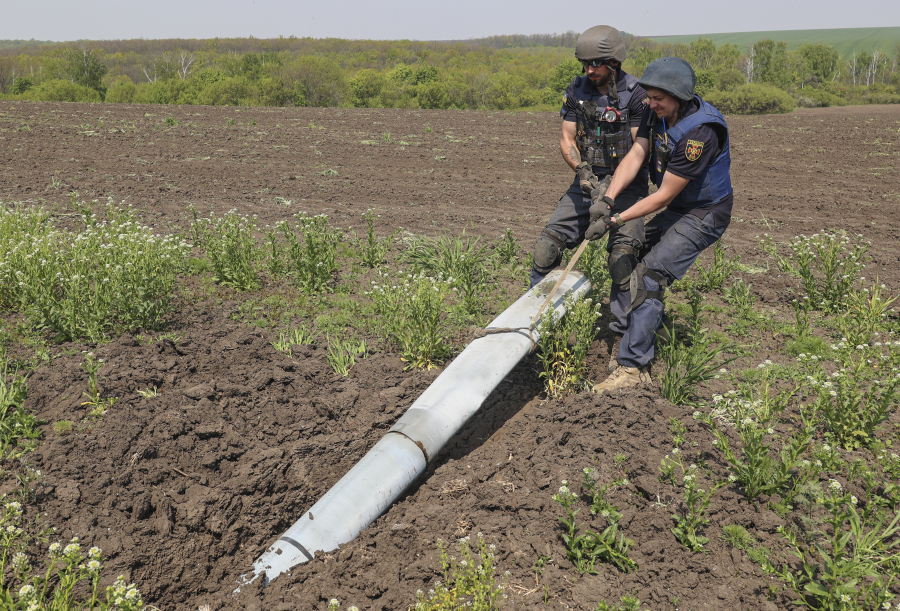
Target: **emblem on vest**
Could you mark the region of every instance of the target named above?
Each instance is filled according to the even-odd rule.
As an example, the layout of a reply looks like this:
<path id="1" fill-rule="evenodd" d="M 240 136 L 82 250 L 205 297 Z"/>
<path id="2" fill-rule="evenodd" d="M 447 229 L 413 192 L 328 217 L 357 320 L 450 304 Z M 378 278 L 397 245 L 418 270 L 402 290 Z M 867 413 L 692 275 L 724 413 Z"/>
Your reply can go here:
<path id="1" fill-rule="evenodd" d="M 697 141 L 693 140 L 688 140 L 686 144 L 685 151 L 685 155 L 687 159 L 692 162 L 699 159 L 703 150 L 704 142 Z"/>

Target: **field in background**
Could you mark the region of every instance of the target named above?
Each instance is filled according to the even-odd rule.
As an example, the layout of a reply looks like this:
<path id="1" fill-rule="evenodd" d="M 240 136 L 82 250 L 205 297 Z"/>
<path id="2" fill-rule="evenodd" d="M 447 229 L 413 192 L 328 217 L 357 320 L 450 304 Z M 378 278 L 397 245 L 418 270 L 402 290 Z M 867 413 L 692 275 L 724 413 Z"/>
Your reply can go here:
<path id="1" fill-rule="evenodd" d="M 689 44 L 699 37 L 710 38 L 717 46 L 727 43 L 736 44 L 742 52 L 746 52 L 747 45 L 763 39 L 769 39 L 785 42 L 789 50 L 793 50 L 805 44 L 824 44 L 834 47 L 842 56 L 847 57 L 853 53 L 870 52 L 877 50 L 892 56 L 896 53 L 900 38 L 900 26 L 890 27 L 832 29 L 786 30 L 681 35 L 650 37 L 653 42 L 676 44 L 680 43 Z"/>

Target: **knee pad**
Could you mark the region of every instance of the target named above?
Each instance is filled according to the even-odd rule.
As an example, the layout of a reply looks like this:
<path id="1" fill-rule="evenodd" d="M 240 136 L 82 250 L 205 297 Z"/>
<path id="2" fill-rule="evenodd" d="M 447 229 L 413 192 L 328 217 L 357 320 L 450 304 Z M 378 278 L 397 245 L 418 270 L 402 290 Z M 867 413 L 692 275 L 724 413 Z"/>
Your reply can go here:
<path id="1" fill-rule="evenodd" d="M 613 245 L 607 261 L 608 268 L 613 284 L 617 286 L 620 290 L 629 290 L 630 284 L 630 277 L 637 264 L 637 251 L 630 246 L 624 245 Z"/>
<path id="2" fill-rule="evenodd" d="M 550 230 L 544 229 L 534 245 L 533 252 L 533 259 L 534 269 L 540 273 L 545 274 L 552 270 L 560 263 L 562 256 L 562 252 L 565 244 L 561 236 Z"/>
<path id="3" fill-rule="evenodd" d="M 636 309 L 648 298 L 662 301 L 666 289 L 668 285 L 668 281 L 666 277 L 653 270 L 649 269 L 642 261 L 636 265 L 629 280 L 631 296 L 631 311 Z M 659 286 L 659 290 L 653 291 L 648 290 L 644 280 L 645 277 L 655 281 Z"/>

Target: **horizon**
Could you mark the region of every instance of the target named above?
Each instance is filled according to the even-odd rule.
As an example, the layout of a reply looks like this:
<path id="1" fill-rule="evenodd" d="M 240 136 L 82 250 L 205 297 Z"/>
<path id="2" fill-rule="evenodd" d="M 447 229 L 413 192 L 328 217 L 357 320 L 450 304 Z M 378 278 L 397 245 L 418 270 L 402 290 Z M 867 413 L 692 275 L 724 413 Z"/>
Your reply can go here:
<path id="1" fill-rule="evenodd" d="M 299 38 L 336 38 L 352 40 L 403 40 L 430 41 L 467 40 L 529 32 L 555 32 L 582 31 L 604 21 L 623 31 L 639 33 L 644 37 L 694 36 L 696 32 L 734 33 L 760 31 L 780 31 L 882 27 L 883 22 L 900 24 L 900 4 L 893 0 L 860 0 L 849 13 L 837 0 L 821 0 L 811 12 L 807 3 L 788 3 L 775 0 L 761 0 L 752 4 L 738 4 L 724 11 L 713 0 L 698 0 L 690 11 L 656 0 L 637 6 L 618 7 L 615 18 L 574 19 L 546 0 L 459 0 L 455 4 L 422 3 L 417 0 L 385 0 L 379 3 L 350 0 L 338 11 L 326 5 L 305 0 L 290 3 L 283 0 L 223 0 L 186 3 L 175 0 L 158 0 L 152 4 L 137 0 L 34 0 L 29 3 L 11 3 L 0 23 L 0 38 L 7 40 L 76 41 L 191 38 L 196 39 L 252 37 L 266 39 L 292 35 Z"/>
<path id="2" fill-rule="evenodd" d="M 179 39 L 186 40 L 243 39 L 276 40 L 283 38 L 335 39 L 339 40 L 358 41 L 390 42 L 407 40 L 411 42 L 454 43 L 482 40 L 494 37 L 517 36 L 546 36 L 561 35 L 573 30 L 566 31 L 501 34 L 488 34 L 466 38 L 426 39 L 404 38 L 364 38 L 329 36 L 308 36 L 282 35 L 262 37 L 252 35 L 234 36 L 190 37 L 144 37 L 122 38 L 85 38 L 58 40 L 31 38 L 0 38 L 0 42 L 29 42 L 59 44 L 85 42 L 96 42 L 130 40 L 156 40 Z M 879 26 L 832 28 L 821 28 L 753 30 L 675 34 L 646 35 L 623 30 L 623 33 L 637 37 L 654 39 L 665 38 L 692 38 L 779 32 L 793 32 L 826 31 L 845 32 L 849 30 L 864 30 L 900 28 L 900 24 L 896 26 Z"/>

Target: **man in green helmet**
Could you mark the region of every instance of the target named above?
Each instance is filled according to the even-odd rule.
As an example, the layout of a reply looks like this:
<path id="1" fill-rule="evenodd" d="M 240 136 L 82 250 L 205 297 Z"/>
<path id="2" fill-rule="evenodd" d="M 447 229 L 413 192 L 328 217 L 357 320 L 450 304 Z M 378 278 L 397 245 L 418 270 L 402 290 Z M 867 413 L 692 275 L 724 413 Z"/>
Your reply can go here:
<path id="1" fill-rule="evenodd" d="M 530 285 L 535 285 L 561 263 L 563 249 L 576 247 L 583 239 L 590 222 L 589 212 L 592 202 L 602 198 L 611 176 L 631 149 L 638 129 L 646 114 L 646 92 L 632 75 L 625 73 L 621 65 L 628 55 L 621 33 L 609 25 L 598 25 L 587 30 L 577 39 L 575 56 L 583 65 L 583 75 L 576 77 L 566 90 L 560 114 L 563 120 L 560 147 L 563 158 L 575 173 L 574 181 L 559 201 L 547 224 L 536 241 L 533 252 L 534 261 Z M 644 225 L 641 218 L 610 230 L 608 266 L 613 282 L 610 307 L 616 319 L 609 327 L 617 334 L 625 332 L 628 304 L 627 291 L 629 280 L 644 240 Z M 645 167 L 635 174 L 616 199 L 614 213 L 623 212 L 648 194 L 648 173 Z"/>

